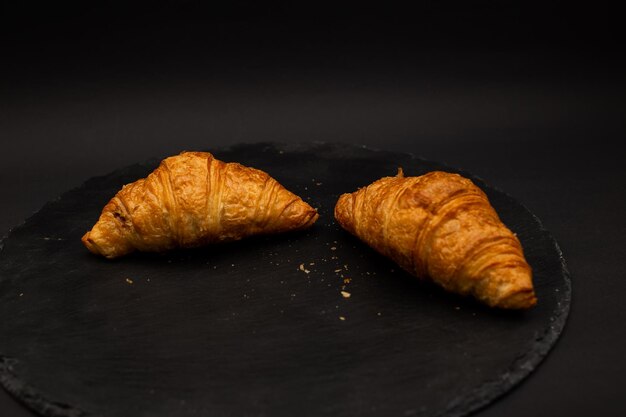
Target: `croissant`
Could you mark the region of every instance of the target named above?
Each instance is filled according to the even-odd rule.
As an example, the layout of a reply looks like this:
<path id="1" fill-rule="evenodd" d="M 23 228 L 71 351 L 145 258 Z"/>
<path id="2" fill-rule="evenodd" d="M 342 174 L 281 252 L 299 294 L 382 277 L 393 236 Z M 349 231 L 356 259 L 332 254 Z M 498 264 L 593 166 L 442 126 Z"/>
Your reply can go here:
<path id="1" fill-rule="evenodd" d="M 105 206 L 96 224 L 82 237 L 82 241 L 89 251 L 107 258 L 116 258 L 137 250 L 145 252 L 161 252 L 176 248 L 191 248 L 213 243 L 238 240 L 252 235 L 277 233 L 308 228 L 318 219 L 317 211 L 299 197 L 289 191 L 263 171 L 234 163 L 225 163 L 214 158 L 212 154 L 205 152 L 184 152 L 179 155 L 165 158 L 157 168 L 145 178 L 126 185 Z"/>
<path id="2" fill-rule="evenodd" d="M 484 192 L 468 179 L 456 174 L 437 171 L 416 177 L 404 177 L 401 168 L 396 177 L 384 177 L 353 193 L 341 195 L 335 207 L 335 217 L 340 225 L 382 254 L 390 258 L 409 273 L 423 279 L 429 279 L 449 291 L 463 295 L 471 295 L 490 306 L 508 309 L 525 309 L 536 304 L 531 268 L 525 259 L 520 241 L 501 221 Z"/>

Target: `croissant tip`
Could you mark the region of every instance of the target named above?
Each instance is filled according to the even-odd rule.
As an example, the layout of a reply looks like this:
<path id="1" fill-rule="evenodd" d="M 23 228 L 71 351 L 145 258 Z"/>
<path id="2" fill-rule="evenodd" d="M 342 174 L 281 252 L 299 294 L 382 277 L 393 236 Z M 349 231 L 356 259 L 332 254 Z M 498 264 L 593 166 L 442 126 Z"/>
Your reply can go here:
<path id="1" fill-rule="evenodd" d="M 533 290 L 529 288 L 529 290 L 517 292 L 499 301 L 495 306 L 505 309 L 514 310 L 522 310 L 529 309 L 533 307 L 537 304 L 537 299 L 535 294 Z"/>
<path id="2" fill-rule="evenodd" d="M 92 231 L 88 231 L 82 236 L 81 240 L 85 247 L 92 253 L 96 254 L 100 254 L 100 251 L 99 251 L 97 246 L 90 237 Z"/>
<path id="3" fill-rule="evenodd" d="M 319 218 L 319 214 L 318 214 L 317 210 L 315 210 L 312 215 L 306 223 L 305 226 L 305 228 L 307 228 L 311 226 L 315 223 L 316 223 Z"/>
<path id="4" fill-rule="evenodd" d="M 402 167 L 398 167 L 398 169 L 396 177 L 399 178 L 404 178 L 405 175 L 404 174 Z"/>

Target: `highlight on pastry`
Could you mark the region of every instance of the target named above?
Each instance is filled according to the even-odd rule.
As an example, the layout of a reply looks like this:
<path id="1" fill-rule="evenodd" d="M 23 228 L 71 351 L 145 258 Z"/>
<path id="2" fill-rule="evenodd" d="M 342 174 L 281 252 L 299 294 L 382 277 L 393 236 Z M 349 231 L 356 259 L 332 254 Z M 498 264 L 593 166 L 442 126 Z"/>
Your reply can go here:
<path id="1" fill-rule="evenodd" d="M 93 253 L 112 259 L 137 251 L 148 252 L 162 252 L 176 248 L 192 248 L 214 243 L 239 240 L 252 235 L 280 233 L 308 228 L 318 219 L 316 210 L 263 171 L 236 163 L 225 163 L 215 158 L 209 152 L 184 152 L 179 155 L 165 158 L 157 168 L 145 178 L 126 185 L 114 196 L 104 208 L 96 224 L 82 238 L 83 244 Z"/>
<path id="2" fill-rule="evenodd" d="M 335 217 L 341 226 L 383 255 L 390 258 L 406 271 L 419 278 L 430 280 L 449 291 L 463 295 L 471 295 L 490 306 L 508 309 L 523 309 L 531 307 L 537 303 L 532 280 L 532 271 L 524 256 L 521 244 L 516 235 L 503 224 L 484 192 L 470 180 L 458 174 L 435 171 L 416 177 L 405 177 L 400 168 L 397 177 L 384 177 L 355 192 L 341 195 L 335 206 Z"/>

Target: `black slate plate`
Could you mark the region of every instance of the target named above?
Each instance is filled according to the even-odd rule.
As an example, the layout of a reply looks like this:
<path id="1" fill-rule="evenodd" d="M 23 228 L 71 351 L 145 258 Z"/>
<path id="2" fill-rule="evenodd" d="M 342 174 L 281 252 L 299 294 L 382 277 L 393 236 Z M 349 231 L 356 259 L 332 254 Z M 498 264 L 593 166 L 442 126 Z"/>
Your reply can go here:
<path id="1" fill-rule="evenodd" d="M 417 281 L 339 228 L 331 215 L 337 196 L 404 168 L 406 175 L 418 175 L 434 169 L 456 171 L 449 167 L 400 154 L 332 144 L 300 145 L 254 144 L 213 151 L 221 160 L 241 162 L 264 170 L 319 209 L 320 221 L 309 231 L 161 255 L 139 254 L 111 262 L 89 254 L 78 239 L 96 220 L 104 204 L 126 183 L 146 175 L 157 166 L 158 160 L 132 166 L 92 180 L 48 204 L 5 238 L 0 263 L 0 378 L 4 387 L 33 410 L 48 416 L 338 416 L 463 416 L 489 403 L 516 385 L 536 367 L 555 342 L 564 325 L 570 301 L 570 281 L 558 246 L 536 217 L 512 198 L 472 177 L 488 194 L 504 222 L 518 234 L 534 272 L 539 303 L 528 312 L 505 312 L 490 309 Z M 340 295 L 342 289 L 352 294 L 349 299 Z"/>

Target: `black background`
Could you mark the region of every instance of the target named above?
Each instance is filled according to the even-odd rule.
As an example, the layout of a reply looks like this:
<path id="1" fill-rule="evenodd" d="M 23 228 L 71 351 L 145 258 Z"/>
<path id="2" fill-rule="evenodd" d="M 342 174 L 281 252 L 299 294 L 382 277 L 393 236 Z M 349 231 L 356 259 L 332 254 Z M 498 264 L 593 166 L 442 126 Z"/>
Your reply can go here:
<path id="1" fill-rule="evenodd" d="M 574 5 L 563 2 L 418 2 L 413 10 L 402 4 L 308 2 L 299 4 L 235 1 L 220 5 L 204 5 L 199 2 L 66 2 L 47 6 L 28 1 L 3 6 L 0 24 L 0 234 L 4 234 L 52 198 L 94 176 L 152 157 L 188 150 L 217 148 L 236 143 L 264 141 L 300 142 L 321 141 L 356 143 L 383 149 L 408 152 L 470 171 L 515 197 L 538 216 L 559 241 L 571 271 L 574 289 L 571 316 L 560 342 L 539 369 L 513 392 L 478 414 L 482 416 L 624 415 L 626 407 L 622 389 L 626 382 L 625 331 L 623 248 L 626 169 L 618 146 L 625 137 L 626 84 L 618 12 L 601 3 Z M 0 390 L 0 415 L 10 417 L 33 415 Z"/>

